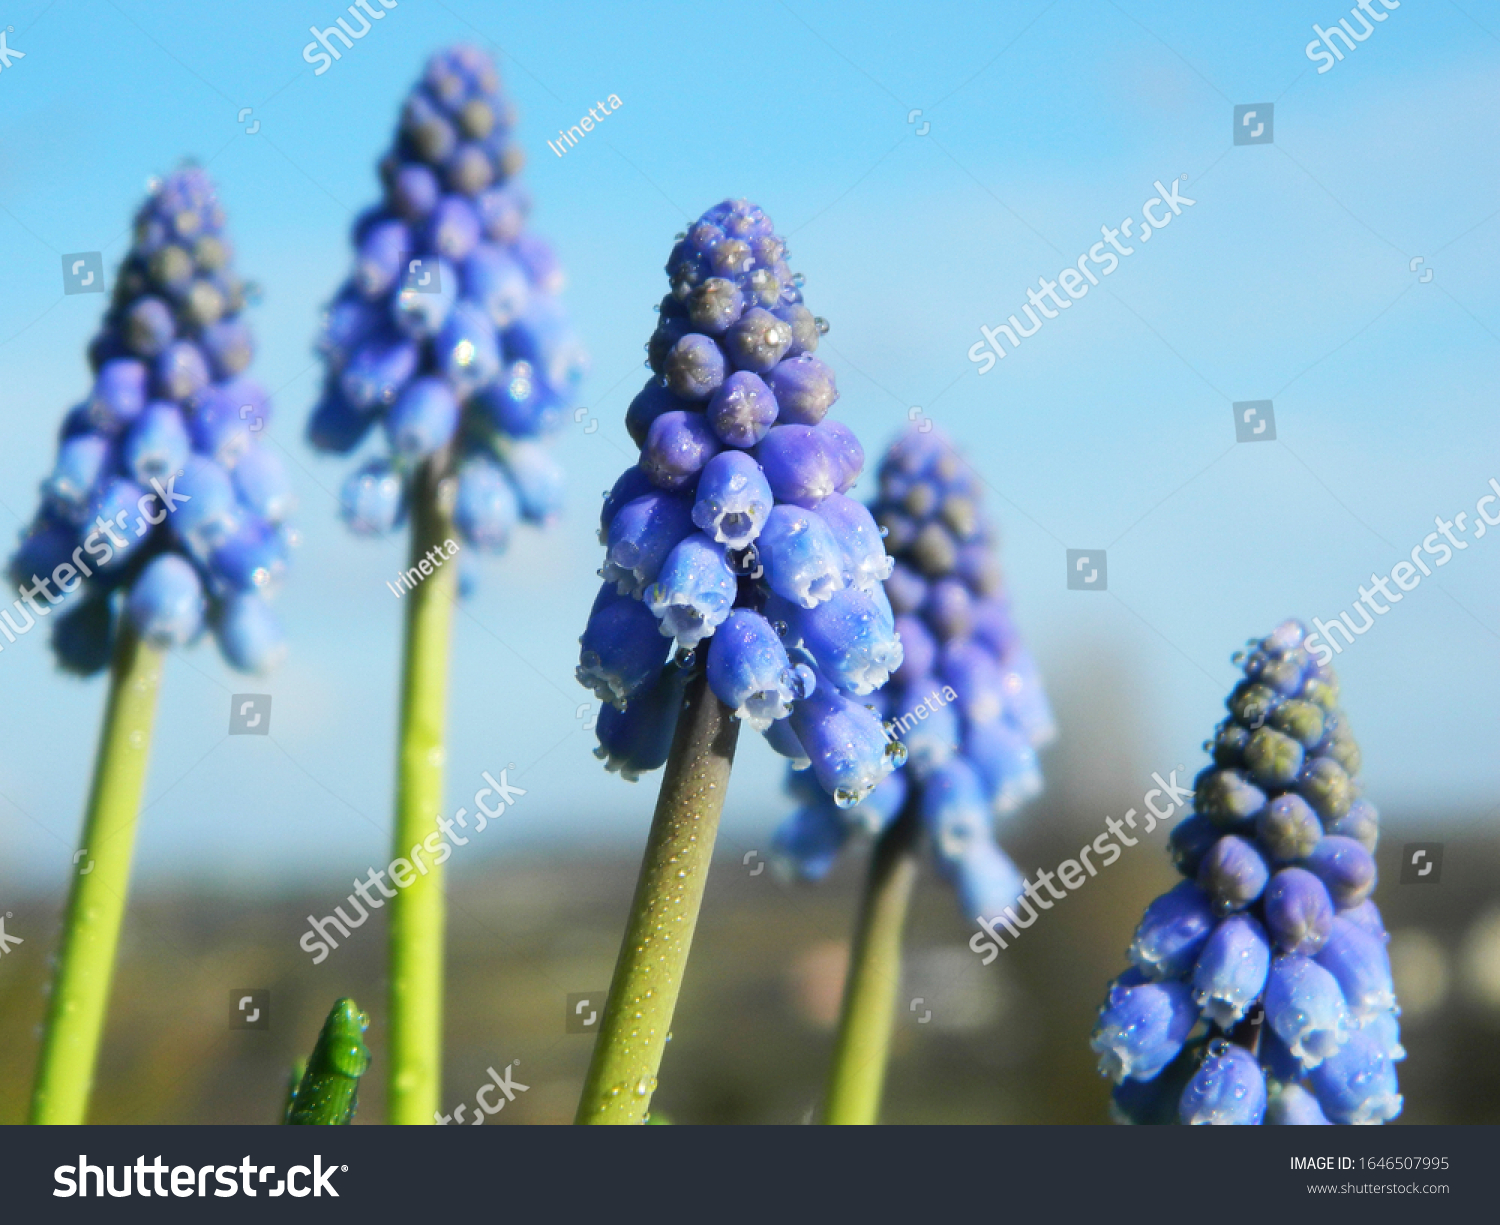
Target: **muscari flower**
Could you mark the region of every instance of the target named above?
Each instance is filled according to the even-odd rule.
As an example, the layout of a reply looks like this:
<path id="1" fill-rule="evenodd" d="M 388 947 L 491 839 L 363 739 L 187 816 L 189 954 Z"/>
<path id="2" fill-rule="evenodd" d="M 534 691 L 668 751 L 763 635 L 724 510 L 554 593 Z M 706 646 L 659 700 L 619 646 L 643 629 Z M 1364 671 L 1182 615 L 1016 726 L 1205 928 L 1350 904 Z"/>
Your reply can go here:
<path id="1" fill-rule="evenodd" d="M 863 467 L 863 452 L 850 430 L 825 417 L 837 394 L 833 372 L 814 355 L 825 325 L 810 313 L 768 216 L 745 200 L 732 200 L 711 208 L 678 240 L 666 267 L 672 291 L 660 303 L 658 325 L 646 348 L 653 376 L 627 410 L 626 425 L 641 454 L 605 497 L 600 524 L 604 582 L 581 640 L 578 680 L 607 704 L 597 724 L 600 759 L 629 779 L 663 764 L 679 712 L 686 670 L 702 665 L 715 696 L 779 750 L 810 765 L 821 795 L 833 810 L 857 806 L 905 759 L 869 703 L 903 658 L 892 609 L 879 585 L 891 565 L 869 512 L 845 497 Z"/>
<path id="2" fill-rule="evenodd" d="M 835 533 L 846 584 L 809 610 L 790 592 L 778 606 L 801 643 L 815 651 L 860 634 L 858 647 L 842 652 L 836 675 L 844 691 L 879 706 L 891 736 L 904 742 L 910 755 L 905 775 L 887 779 L 862 803 L 844 813 L 802 788 L 791 788 L 804 802 L 778 833 L 778 848 L 795 873 L 808 880 L 823 876 L 834 861 L 825 846 L 839 846 L 855 829 L 877 833 L 897 817 L 905 801 L 915 804 L 941 873 L 955 885 L 965 917 L 997 915 L 1022 892 L 1022 876 L 995 841 L 993 819 L 1010 815 L 1042 789 L 1036 750 L 1054 736 L 1052 717 L 1034 664 L 1014 628 L 996 557 L 996 533 L 981 511 L 979 485 L 951 443 L 938 432 L 911 431 L 890 448 L 881 462 L 879 493 L 871 508 L 835 494 L 818 504 L 818 515 Z M 896 637 L 903 654 L 893 662 L 881 652 Z M 798 373 L 798 395 L 811 395 L 812 379 Z M 889 668 L 892 682 L 881 691 L 872 685 Z"/>
<path id="3" fill-rule="evenodd" d="M 550 246 L 524 229 L 531 197 L 517 180 L 524 158 L 512 135 L 516 117 L 489 58 L 474 47 L 461 45 L 434 55 L 404 104 L 392 150 L 379 162 L 385 200 L 356 219 L 354 269 L 325 314 L 319 346 L 327 371 L 324 390 L 308 426 L 311 443 L 332 453 L 352 453 L 380 427 L 385 447 L 349 476 L 341 493 L 345 524 L 363 536 L 389 533 L 405 522 L 413 476 L 423 462 L 450 449 L 453 521 L 462 541 L 483 552 L 503 552 L 518 521 L 545 526 L 560 512 L 563 475 L 542 440 L 555 432 L 586 368 L 586 358 L 557 301 L 564 278 Z"/>
<path id="4" fill-rule="evenodd" d="M 1403 1058 L 1384 927 L 1373 899 L 1378 815 L 1355 781 L 1361 757 L 1338 704 L 1338 679 L 1305 651 L 1305 627 L 1290 620 L 1234 658 L 1245 674 L 1228 699 L 1229 716 L 1205 745 L 1214 760 L 1195 780 L 1194 812 L 1171 832 L 1171 852 L 1185 880 L 1148 906 L 1128 953 L 1134 966 L 1112 986 L 1092 1039 L 1103 1072 L 1115 1079 L 1114 1109 L 1120 1121 L 1226 1124 L 1383 1124 L 1402 1109 L 1393 1063 Z M 1170 992 L 1171 1012 L 1133 999 L 1145 982 Z"/>
<path id="5" fill-rule="evenodd" d="M 266 392 L 246 373 L 253 355 L 252 335 L 240 315 L 253 291 L 238 277 L 213 183 L 202 169 L 189 164 L 150 186 L 150 195 L 135 217 L 133 243 L 119 270 L 109 309 L 88 351 L 95 379 L 88 397 L 64 417 L 55 468 L 42 486 L 42 504 L 10 562 L 9 575 L 21 590 L 15 631 L 56 610 L 50 642 L 61 667 L 86 676 L 107 667 L 122 616 L 141 638 L 160 649 L 186 645 L 211 629 L 227 662 L 241 671 L 266 672 L 286 653 L 283 633 L 267 602 L 283 576 L 296 535 L 286 521 L 292 506 L 291 486 L 278 455 L 262 439 L 270 413 Z"/>

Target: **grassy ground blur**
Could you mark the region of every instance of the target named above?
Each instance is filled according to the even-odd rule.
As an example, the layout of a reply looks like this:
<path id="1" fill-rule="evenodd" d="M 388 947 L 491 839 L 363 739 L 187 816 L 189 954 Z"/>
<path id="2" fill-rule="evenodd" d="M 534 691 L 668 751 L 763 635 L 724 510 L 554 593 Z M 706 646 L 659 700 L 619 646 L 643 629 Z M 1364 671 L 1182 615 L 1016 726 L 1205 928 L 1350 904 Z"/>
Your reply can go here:
<path id="1" fill-rule="evenodd" d="M 306 1053 L 332 1000 L 349 993 L 371 1012 L 372 1063 L 358 1121 L 383 1119 L 383 924 L 379 912 L 319 967 L 296 945 L 310 912 L 325 915 L 348 887 L 332 881 L 304 896 L 263 899 L 143 891 L 131 901 L 92 1118 L 105 1123 L 269 1122 L 276 1118 L 292 1058 Z M 1095 1073 L 1086 1039 L 1107 978 L 1124 966 L 1123 949 L 1145 903 L 1173 882 L 1158 834 L 1056 906 L 988 968 L 970 951 L 949 890 L 925 872 L 909 928 L 906 982 L 884 1113 L 888 1122 L 1057 1123 L 1103 1121 L 1108 1092 Z M 864 852 L 845 856 L 832 878 L 819 887 L 786 887 L 735 847 L 721 845 L 655 1106 L 678 1123 L 799 1123 L 814 1117 L 821 1095 Z M 497 863 L 488 875 L 458 880 L 452 899 L 445 1111 L 466 1102 L 466 1123 L 488 1069 L 520 1059 L 511 1080 L 529 1087 L 491 1123 L 567 1123 L 572 1117 L 592 1038 L 564 1032 L 565 996 L 606 988 L 637 866 L 633 859 L 578 856 Z M 1400 1067 L 1406 1122 L 1500 1122 L 1500 838 L 1459 823 L 1410 834 L 1390 817 L 1380 851 L 1380 903 L 1391 930 L 1409 1059 Z M 12 897 L 4 908 L 27 916 L 30 939 L 0 959 L 0 1123 L 23 1121 L 43 1011 L 46 965 L 60 912 L 60 899 Z M 1041 803 L 1006 841 L 1020 864 L 1053 866 L 1101 828 L 1104 812 L 1062 811 Z M 1447 842 L 1443 879 L 1437 887 L 1399 885 L 1399 855 L 1406 840 Z M 229 1030 L 231 989 L 270 988 L 271 1030 Z"/>

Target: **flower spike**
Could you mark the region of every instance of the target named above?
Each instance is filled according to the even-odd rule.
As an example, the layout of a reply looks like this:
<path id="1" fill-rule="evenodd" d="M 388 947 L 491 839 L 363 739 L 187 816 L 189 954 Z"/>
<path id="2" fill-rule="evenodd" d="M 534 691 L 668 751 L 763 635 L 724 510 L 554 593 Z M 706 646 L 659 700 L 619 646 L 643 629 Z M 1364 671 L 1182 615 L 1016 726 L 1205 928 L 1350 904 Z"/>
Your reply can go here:
<path id="1" fill-rule="evenodd" d="M 1388 1122 L 1402 1110 L 1393 1064 L 1403 1057 L 1384 926 L 1372 899 L 1378 818 L 1356 781 L 1361 757 L 1338 704 L 1338 681 L 1331 670 L 1307 653 L 1305 626 L 1290 619 L 1234 657 L 1244 674 L 1226 701 L 1230 714 L 1205 744 L 1213 762 L 1194 781 L 1194 814 L 1183 819 L 1170 835 L 1173 858 L 1186 880 L 1149 905 L 1128 953 L 1135 966 L 1112 987 L 1091 1040 L 1103 1073 L 1115 1080 L 1114 1111 L 1120 1121 L 1201 1124 L 1343 1124 Z M 1137 1057 L 1144 1030 L 1129 1027 L 1120 999 L 1148 988 L 1175 993 L 1177 1024 L 1161 1031 L 1148 1060 Z"/>

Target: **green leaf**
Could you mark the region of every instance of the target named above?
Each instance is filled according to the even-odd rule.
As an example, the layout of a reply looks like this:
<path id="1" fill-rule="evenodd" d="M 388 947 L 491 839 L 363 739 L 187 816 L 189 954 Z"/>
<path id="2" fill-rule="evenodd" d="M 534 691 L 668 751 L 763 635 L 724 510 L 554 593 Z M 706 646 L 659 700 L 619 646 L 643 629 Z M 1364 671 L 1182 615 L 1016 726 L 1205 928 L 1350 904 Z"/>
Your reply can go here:
<path id="1" fill-rule="evenodd" d="M 298 1089 L 302 1079 L 305 1074 L 308 1063 L 307 1059 L 300 1058 L 294 1061 L 288 1083 L 286 1096 L 281 1114 L 280 1122 L 284 1124 L 288 1122 L 296 1101 Z"/>
<path id="2" fill-rule="evenodd" d="M 337 1001 L 324 1024 L 305 1070 L 288 1102 L 286 1122 L 292 1125 L 345 1125 L 352 1121 L 356 1109 L 359 1080 L 369 1066 L 370 1054 L 363 1041 L 369 1018 L 350 997 Z"/>

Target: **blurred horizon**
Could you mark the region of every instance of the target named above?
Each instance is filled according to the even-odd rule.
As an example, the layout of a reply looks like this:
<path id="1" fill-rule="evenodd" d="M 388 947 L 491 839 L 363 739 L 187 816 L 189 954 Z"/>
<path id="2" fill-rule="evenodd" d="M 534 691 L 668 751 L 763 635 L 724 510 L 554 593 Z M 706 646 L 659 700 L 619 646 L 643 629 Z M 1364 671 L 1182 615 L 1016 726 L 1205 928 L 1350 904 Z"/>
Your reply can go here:
<path id="1" fill-rule="evenodd" d="M 281 1103 L 287 1068 L 307 1051 L 333 999 L 350 994 L 370 1015 L 371 1068 L 361 1085 L 357 1125 L 384 1121 L 387 1052 L 384 912 L 379 912 L 319 966 L 295 946 L 309 910 L 325 914 L 349 887 L 332 879 L 253 897 L 226 895 L 212 879 L 138 890 L 127 916 L 91 1119 L 101 1123 L 271 1123 Z M 1101 1123 L 1107 1121 L 1109 1083 L 1099 1076 L 1087 1039 L 1108 980 L 1126 966 L 1125 946 L 1145 903 L 1175 881 L 1162 828 L 1053 909 L 988 967 L 972 950 L 952 893 L 926 862 L 920 869 L 904 944 L 902 982 L 882 1121 L 890 1123 Z M 787 887 L 721 838 L 652 1109 L 681 1124 L 810 1122 L 821 1103 L 867 846 L 851 849 L 819 885 Z M 568 1124 L 577 1103 L 592 1039 L 565 1029 L 568 996 L 606 990 L 634 882 L 639 853 L 576 847 L 560 852 L 533 848 L 451 879 L 442 1110 L 471 1102 L 488 1069 L 519 1058 L 515 1080 L 528 1086 L 491 1124 Z M 1492 885 L 1500 866 L 1500 836 L 1471 827 L 1388 822 L 1377 857 L 1407 1058 L 1397 1066 L 1406 1107 L 1392 1125 L 1500 1122 L 1500 910 Z M 45 960 L 7 955 L 0 968 L 0 1126 L 24 1118 L 44 1005 Z M 1038 821 L 1007 839 L 1021 861 L 1051 865 L 1073 852 L 1068 832 L 1094 820 L 1049 800 Z M 1448 839 L 1439 887 L 1397 884 L 1402 842 L 1413 836 Z M 61 900 L 22 893 L 8 930 L 50 948 Z M 247 987 L 269 990 L 269 1032 L 228 1028 L 230 1000 Z"/>

